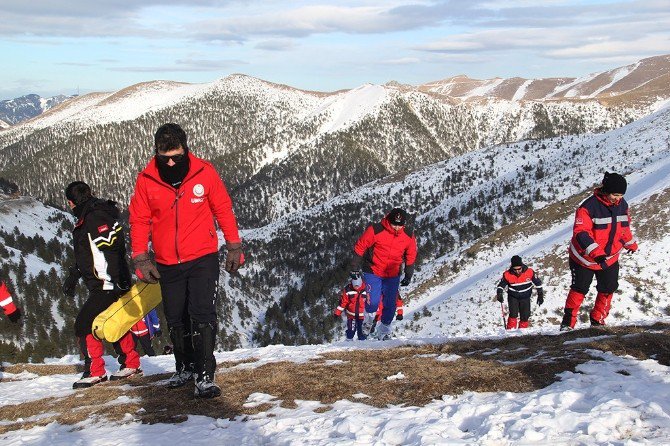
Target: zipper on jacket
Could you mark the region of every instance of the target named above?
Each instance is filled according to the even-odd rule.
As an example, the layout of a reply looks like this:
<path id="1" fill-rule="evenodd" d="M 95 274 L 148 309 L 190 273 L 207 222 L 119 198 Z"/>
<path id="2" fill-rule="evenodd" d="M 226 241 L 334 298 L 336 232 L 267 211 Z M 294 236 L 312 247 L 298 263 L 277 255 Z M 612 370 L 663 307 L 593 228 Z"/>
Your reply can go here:
<path id="1" fill-rule="evenodd" d="M 177 190 L 175 194 L 175 199 L 171 207 L 175 209 L 175 252 L 178 263 L 182 263 L 179 255 L 178 246 L 178 227 L 179 229 L 178 220 L 178 203 L 179 199 L 183 196 L 184 192 L 185 191 L 181 191 L 181 193 Z"/>

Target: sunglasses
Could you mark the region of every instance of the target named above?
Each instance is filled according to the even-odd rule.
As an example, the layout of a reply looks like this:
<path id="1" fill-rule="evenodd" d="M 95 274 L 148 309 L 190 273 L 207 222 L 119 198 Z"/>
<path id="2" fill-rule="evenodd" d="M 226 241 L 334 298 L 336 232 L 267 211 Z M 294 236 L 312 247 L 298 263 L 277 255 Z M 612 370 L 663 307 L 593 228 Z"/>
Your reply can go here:
<path id="1" fill-rule="evenodd" d="M 167 163 L 171 160 L 175 163 L 177 163 L 181 161 L 186 155 L 185 153 L 174 155 L 167 156 L 159 153 L 155 155 L 159 161 L 166 164 Z"/>
<path id="2" fill-rule="evenodd" d="M 351 272 L 350 274 L 350 278 L 353 279 L 357 279 L 363 276 L 362 275 L 360 272 Z"/>

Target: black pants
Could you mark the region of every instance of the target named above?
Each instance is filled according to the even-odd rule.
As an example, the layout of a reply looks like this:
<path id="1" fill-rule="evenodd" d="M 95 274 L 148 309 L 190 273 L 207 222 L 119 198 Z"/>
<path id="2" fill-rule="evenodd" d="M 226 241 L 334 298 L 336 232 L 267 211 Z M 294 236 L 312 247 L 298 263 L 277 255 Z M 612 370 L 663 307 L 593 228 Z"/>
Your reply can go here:
<path id="1" fill-rule="evenodd" d="M 75 322 L 75 336 L 82 338 L 92 333 L 92 324 L 94 320 L 99 314 L 105 310 L 121 296 L 120 292 L 116 290 L 112 291 L 94 290 L 89 291 L 89 297 L 84 303 L 77 316 Z"/>
<path id="2" fill-rule="evenodd" d="M 151 337 L 148 333 L 141 336 L 136 336 L 138 335 L 133 334 L 133 338 L 135 339 L 136 345 L 140 344 L 145 354 L 149 356 L 157 356 L 153 348 L 151 341 Z"/>
<path id="3" fill-rule="evenodd" d="M 168 327 L 183 327 L 189 332 L 192 320 L 194 324 L 211 323 L 216 323 L 217 319 L 215 302 L 218 293 L 219 263 L 218 253 L 213 253 L 182 264 L 168 265 L 157 264 L 157 268 L 161 276 L 160 281 L 163 305 Z"/>
<path id="4" fill-rule="evenodd" d="M 520 321 L 524 322 L 529 321 L 531 304 L 530 303 L 530 298 L 524 298 L 520 299 L 513 297 L 508 294 L 509 317 L 515 319 L 520 316 Z"/>
<path id="5" fill-rule="evenodd" d="M 602 293 L 609 294 L 614 293 L 618 288 L 619 265 L 618 261 L 604 270 L 595 271 L 587 268 L 570 259 L 569 264 L 572 278 L 571 289 L 572 289 L 584 295 L 588 293 L 591 284 L 595 275 L 596 281 L 596 287 L 597 291 Z"/>

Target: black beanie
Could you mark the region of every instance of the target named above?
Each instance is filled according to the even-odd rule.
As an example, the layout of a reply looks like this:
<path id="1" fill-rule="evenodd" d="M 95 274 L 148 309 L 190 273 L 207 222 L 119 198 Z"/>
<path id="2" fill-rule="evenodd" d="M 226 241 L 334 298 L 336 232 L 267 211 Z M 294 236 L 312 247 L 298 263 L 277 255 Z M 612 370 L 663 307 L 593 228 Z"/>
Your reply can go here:
<path id="1" fill-rule="evenodd" d="M 627 183 L 625 178 L 621 174 L 605 172 L 604 179 L 603 177 L 601 191 L 606 194 L 611 194 L 616 193 L 621 194 L 625 194 L 627 187 Z"/>
<path id="2" fill-rule="evenodd" d="M 391 225 L 402 226 L 406 224 L 407 215 L 405 211 L 399 208 L 393 208 L 387 216 L 387 219 Z"/>
<path id="3" fill-rule="evenodd" d="M 511 260 L 511 266 L 514 267 L 518 267 L 523 266 L 523 263 L 521 257 L 517 255 L 514 255 Z"/>

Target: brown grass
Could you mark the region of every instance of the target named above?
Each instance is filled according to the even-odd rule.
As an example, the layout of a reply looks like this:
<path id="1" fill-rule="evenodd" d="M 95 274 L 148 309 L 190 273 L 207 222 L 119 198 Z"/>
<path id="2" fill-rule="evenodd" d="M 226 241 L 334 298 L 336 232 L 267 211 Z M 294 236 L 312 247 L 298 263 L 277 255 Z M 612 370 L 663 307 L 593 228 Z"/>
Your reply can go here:
<path id="1" fill-rule="evenodd" d="M 377 407 L 400 404 L 422 406 L 445 395 L 459 395 L 465 392 L 527 392 L 543 388 L 558 380 L 557 375 L 565 371 L 574 371 L 577 365 L 594 359 L 586 350 L 608 351 L 618 355 L 630 355 L 640 359 L 653 358 L 665 365 L 670 365 L 670 325 L 660 323 L 650 327 L 631 326 L 580 330 L 556 336 L 526 336 L 498 339 L 455 342 L 436 345 L 406 346 L 383 350 L 360 350 L 331 352 L 305 363 L 281 362 L 267 364 L 251 369 L 234 367 L 250 360 L 220 364 L 216 379 L 223 390 L 222 397 L 210 400 L 195 400 L 192 384 L 179 389 L 166 389 L 160 381 L 168 378 L 168 374 L 138 377 L 122 383 L 131 387 L 108 382 L 63 398 L 50 398 L 0 408 L 0 419 L 14 422 L 0 426 L 0 433 L 55 422 L 72 425 L 91 417 L 115 421 L 131 418 L 146 423 L 178 423 L 186 420 L 189 415 L 203 415 L 216 418 L 234 418 L 269 411 L 278 406 L 289 409 L 297 407 L 296 399 L 322 402 L 315 412 L 327 412 L 335 401 L 346 399 Z M 256 392 L 272 395 L 276 400 L 253 407 L 244 407 L 250 394 Z M 600 336 L 609 335 L 603 339 L 574 344 L 564 344 L 566 340 Z M 43 373 L 50 369 L 54 373 L 63 373 L 63 366 L 36 366 Z M 459 355 L 460 359 L 448 362 L 435 360 L 438 355 Z M 118 397 L 130 397 L 133 402 L 115 403 Z M 369 399 L 357 399 L 352 396 L 357 393 L 369 394 Z M 386 379 L 400 372 L 406 377 L 399 380 Z M 33 369 L 27 365 L 16 365 L 11 370 Z M 327 360 L 340 360 L 344 362 L 328 365 Z"/>

